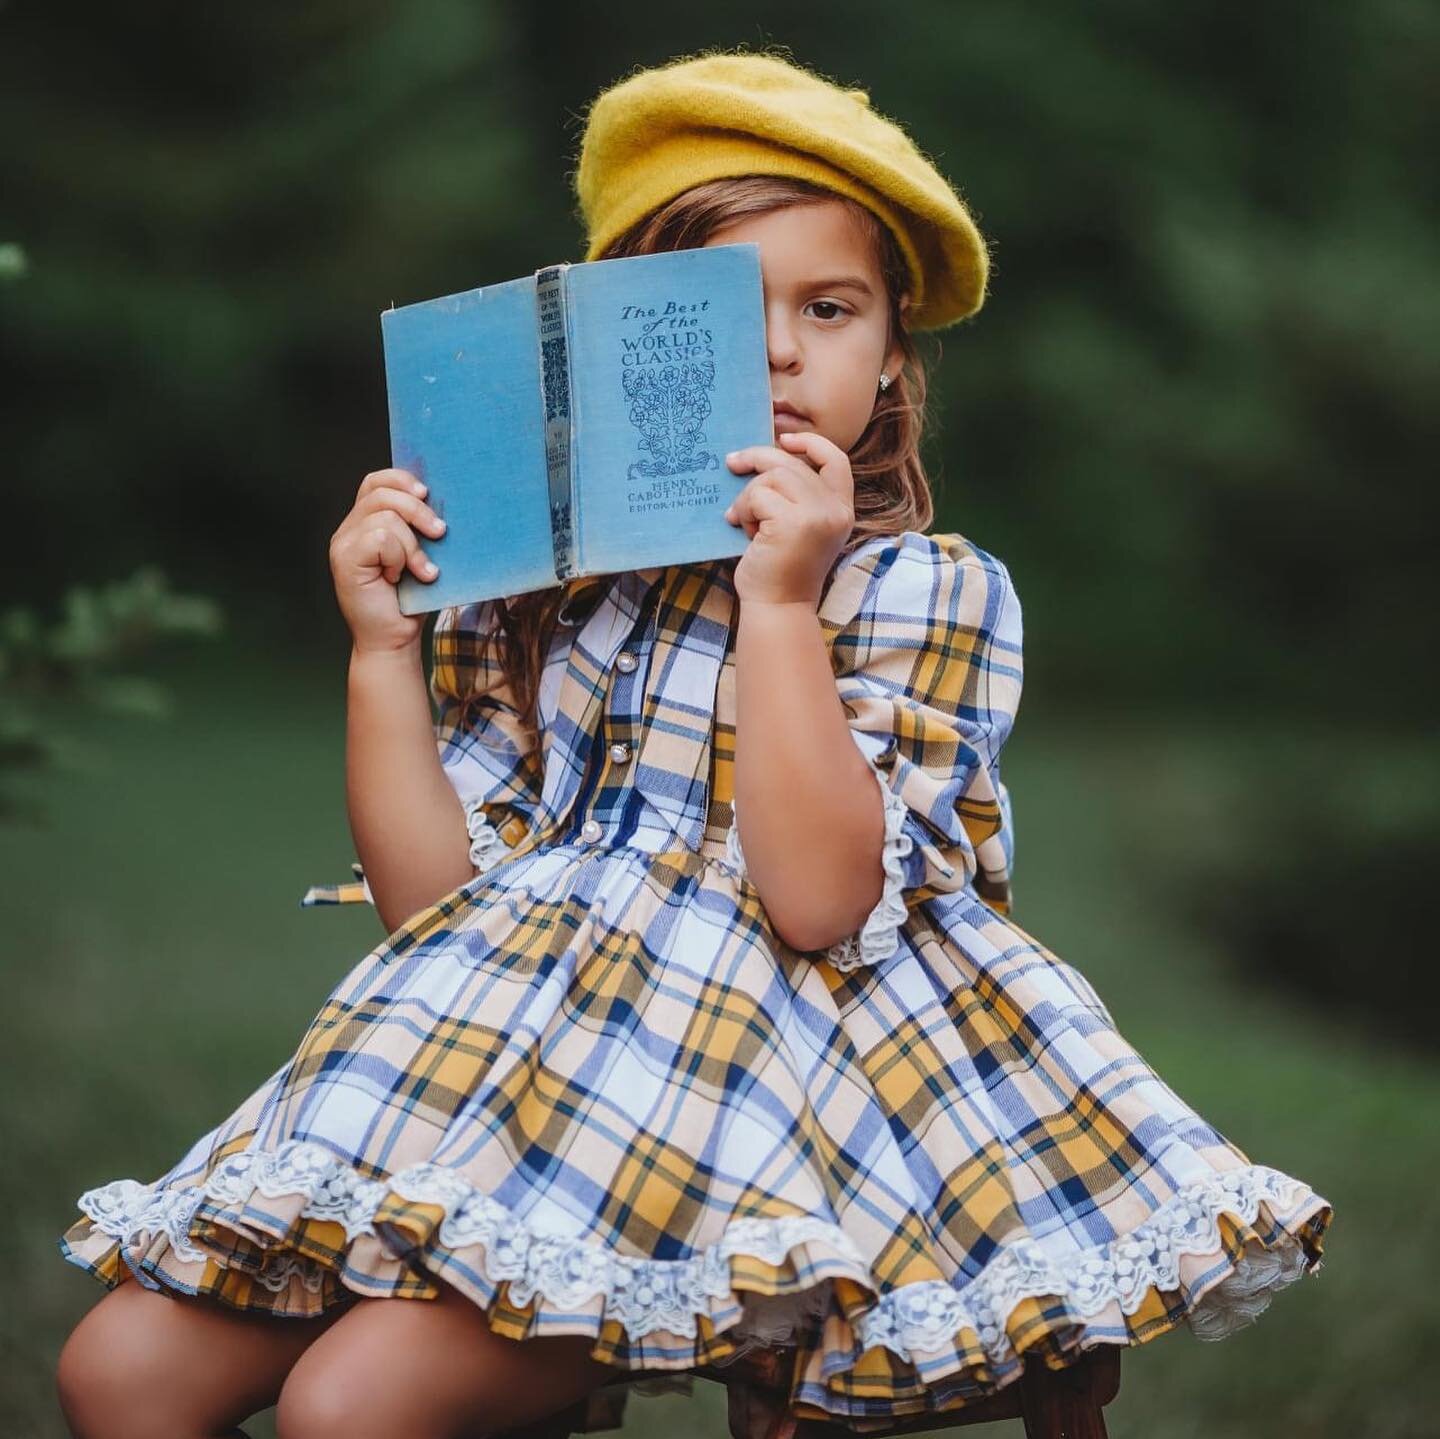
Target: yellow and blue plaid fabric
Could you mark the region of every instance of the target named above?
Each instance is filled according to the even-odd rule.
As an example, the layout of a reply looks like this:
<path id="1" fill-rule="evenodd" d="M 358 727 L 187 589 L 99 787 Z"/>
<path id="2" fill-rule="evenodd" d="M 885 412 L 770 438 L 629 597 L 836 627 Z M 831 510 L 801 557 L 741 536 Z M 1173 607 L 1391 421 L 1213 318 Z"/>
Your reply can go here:
<path id="1" fill-rule="evenodd" d="M 875 1430 L 907 1415 L 956 1408 L 1017 1378 L 1026 1352 L 1057 1368 L 1096 1344 L 1139 1344 L 1184 1322 L 1205 1338 L 1230 1333 L 1282 1286 L 1318 1268 L 1331 1206 L 1301 1181 L 1249 1159 L 1172 1091 L 1123 1037 L 1086 977 L 1018 926 L 1010 915 L 1011 811 L 999 764 L 1021 693 L 1021 610 L 1006 566 L 962 536 L 909 533 L 866 541 L 839 564 L 818 611 L 853 738 L 906 809 L 905 914 L 889 957 L 848 970 L 780 942 L 743 870 L 728 861 L 735 740 L 733 560 L 646 570 L 576 583 L 542 675 L 538 739 L 524 731 L 485 637 L 495 618 L 488 602 L 437 616 L 431 677 L 440 759 L 470 814 L 491 826 L 473 879 L 406 920 L 338 982 L 287 1062 L 155 1181 L 115 1180 L 83 1194 L 61 1252 L 110 1286 L 129 1279 L 271 1315 L 311 1315 L 366 1295 L 430 1299 L 445 1280 L 485 1309 L 495 1330 L 514 1338 L 583 1332 L 616 1368 L 680 1374 L 779 1339 L 795 1345 L 791 1398 L 798 1414 Z M 364 901 L 364 879 L 310 889 L 304 904 Z"/>

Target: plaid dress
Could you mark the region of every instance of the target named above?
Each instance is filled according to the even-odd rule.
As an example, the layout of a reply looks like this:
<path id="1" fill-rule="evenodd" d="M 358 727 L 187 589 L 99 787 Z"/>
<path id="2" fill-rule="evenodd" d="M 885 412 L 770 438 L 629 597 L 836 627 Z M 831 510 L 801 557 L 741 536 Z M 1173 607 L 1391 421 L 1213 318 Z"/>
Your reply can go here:
<path id="1" fill-rule="evenodd" d="M 1006 565 L 960 535 L 907 533 L 868 540 L 840 561 L 818 609 L 840 700 L 885 803 L 884 893 L 859 933 L 825 951 L 794 951 L 777 937 L 745 869 L 733 808 L 736 599 L 732 559 L 592 578 L 573 584 L 541 679 L 539 743 L 520 728 L 506 683 L 481 640 L 495 619 L 490 601 L 439 613 L 431 675 L 440 756 L 469 820 L 475 876 L 405 922 L 356 963 L 325 1001 L 290 1059 L 155 1181 L 116 1180 L 81 1195 L 61 1252 L 109 1286 L 128 1279 L 272 1315 L 308 1316 L 363 1296 L 434 1297 L 441 1278 L 486 1310 L 493 1329 L 512 1338 L 583 1332 L 616 1368 L 678 1375 L 780 1341 L 796 1346 L 790 1399 L 801 1416 L 835 1418 L 860 1431 L 981 1396 L 1019 1377 L 1024 1352 L 1057 1369 L 1093 1345 L 1142 1343 L 1181 1324 L 1215 1339 L 1253 1318 L 1279 1288 L 1318 1268 L 1332 1206 L 1301 1181 L 1250 1159 L 1182 1101 L 1125 1039 L 1087 979 L 1010 918 L 1011 811 L 999 761 L 1021 694 L 1021 611 Z M 313 886 L 302 904 L 366 902 L 360 873 L 354 883 Z"/>

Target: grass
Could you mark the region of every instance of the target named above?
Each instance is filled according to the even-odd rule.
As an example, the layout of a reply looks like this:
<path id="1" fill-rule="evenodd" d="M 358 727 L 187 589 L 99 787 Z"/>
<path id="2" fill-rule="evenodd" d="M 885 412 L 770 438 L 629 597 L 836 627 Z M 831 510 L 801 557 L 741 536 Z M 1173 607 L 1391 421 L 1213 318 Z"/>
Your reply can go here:
<path id="1" fill-rule="evenodd" d="M 47 827 L 0 834 L 6 886 L 4 1117 L 3 1201 L 0 1412 L 13 1439 L 64 1436 L 49 1377 L 63 1336 L 101 1291 L 54 1248 L 80 1190 L 118 1176 L 153 1177 L 281 1063 L 329 987 L 380 937 L 373 913 L 297 907 L 309 882 L 347 878 L 352 851 L 343 809 L 343 650 L 322 663 L 282 664 L 234 644 L 168 665 L 179 708 L 171 724 L 75 717 L 70 728 L 88 756 L 86 769 L 26 784 L 49 808 Z M 1123 1031 L 1175 1090 L 1253 1158 L 1304 1178 L 1337 1206 L 1322 1271 L 1281 1294 L 1256 1325 L 1217 1345 L 1178 1332 L 1126 1354 L 1120 1395 L 1106 1412 L 1113 1439 L 1392 1439 L 1432 1432 L 1440 1388 L 1431 1358 L 1440 1336 L 1430 1277 L 1440 1272 L 1440 1068 L 1272 988 L 1236 981 L 1203 927 L 1181 925 L 1158 904 L 1137 859 L 1161 815 L 1136 753 L 1156 754 L 1156 731 L 1125 735 L 1106 725 L 1049 727 L 1025 717 L 1006 757 L 1018 829 L 1016 920 L 1093 979 Z M 625 1434 L 660 1436 L 683 1425 L 698 1439 L 726 1434 L 723 1391 L 697 1382 L 695 1397 L 630 1398 Z M 1203 788 L 1227 761 L 1222 745 L 1164 732 L 1181 783 Z M 1363 898 L 1329 885 L 1339 921 L 1364 934 Z M 1386 982 L 1375 956 L 1356 953 L 1357 984 Z M 973 1432 L 1018 1436 L 1018 1422 Z M 263 1415 L 248 1426 L 256 1437 L 273 1433 Z"/>

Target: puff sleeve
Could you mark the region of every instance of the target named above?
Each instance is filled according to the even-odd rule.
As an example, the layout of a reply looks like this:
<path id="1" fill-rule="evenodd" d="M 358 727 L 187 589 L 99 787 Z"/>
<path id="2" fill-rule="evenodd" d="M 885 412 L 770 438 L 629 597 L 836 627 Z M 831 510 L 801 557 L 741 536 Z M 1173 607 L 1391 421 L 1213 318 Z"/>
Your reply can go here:
<path id="1" fill-rule="evenodd" d="M 998 913 L 1009 913 L 1013 837 L 1010 799 L 1000 777 L 1000 754 L 1015 719 L 1022 683 L 1022 620 L 1019 602 L 1006 565 L 958 535 L 924 535 L 913 531 L 861 545 L 839 565 L 819 609 L 839 694 L 854 739 L 881 790 L 885 816 L 882 895 L 860 930 L 822 953 L 841 970 L 877 963 L 893 955 L 910 908 L 928 899 L 969 887 Z M 737 832 L 732 825 L 730 859 L 743 868 Z"/>
<path id="2" fill-rule="evenodd" d="M 508 682 L 489 638 L 499 625 L 493 599 L 438 611 L 433 629 L 429 692 L 436 714 L 434 723 L 437 751 L 445 774 L 461 801 L 471 842 L 470 857 L 477 873 L 490 869 L 523 840 L 541 798 L 543 775 L 537 740 L 522 724 Z M 352 863 L 354 882 L 311 886 L 301 901 L 302 906 L 374 901 L 359 862 Z"/>

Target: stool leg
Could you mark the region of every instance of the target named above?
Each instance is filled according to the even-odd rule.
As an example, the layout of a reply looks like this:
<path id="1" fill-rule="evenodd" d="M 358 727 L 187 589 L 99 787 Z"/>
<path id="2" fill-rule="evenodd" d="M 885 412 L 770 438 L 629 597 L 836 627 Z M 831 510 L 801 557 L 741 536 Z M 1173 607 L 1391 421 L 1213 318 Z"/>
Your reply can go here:
<path id="1" fill-rule="evenodd" d="M 763 1394 L 750 1385 L 738 1382 L 727 1386 L 728 1423 L 731 1439 L 795 1439 L 798 1429 L 798 1421 L 787 1409 L 781 1396 Z"/>
<path id="2" fill-rule="evenodd" d="M 1118 1387 L 1118 1353 L 1095 1350 L 1060 1371 L 1048 1370 L 1040 1359 L 1027 1363 L 1020 1381 L 1020 1398 L 1026 1439 L 1108 1439 L 1102 1406 L 1113 1397 Z"/>

